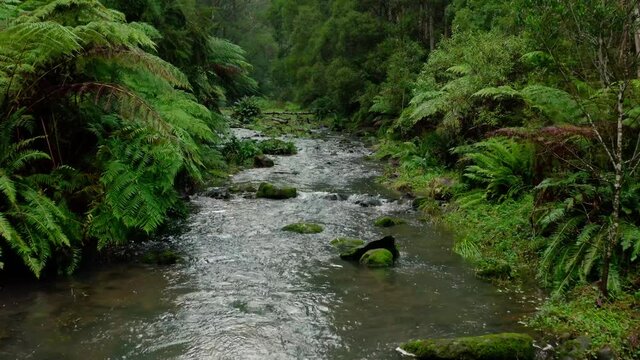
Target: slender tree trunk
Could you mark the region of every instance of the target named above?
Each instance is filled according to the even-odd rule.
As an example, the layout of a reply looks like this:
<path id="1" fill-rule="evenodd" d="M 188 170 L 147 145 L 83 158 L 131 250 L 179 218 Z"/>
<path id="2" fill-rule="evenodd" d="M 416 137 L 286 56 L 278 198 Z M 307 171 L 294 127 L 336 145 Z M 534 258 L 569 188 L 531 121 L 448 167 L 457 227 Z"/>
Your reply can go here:
<path id="1" fill-rule="evenodd" d="M 434 24 L 433 7 L 430 7 L 429 12 L 429 36 L 430 50 L 432 53 L 435 49 L 435 43 Z"/>
<path id="2" fill-rule="evenodd" d="M 627 84 L 627 82 L 621 84 L 618 92 L 617 111 L 617 128 L 615 152 L 614 158 L 615 174 L 613 207 L 611 217 L 611 225 L 606 243 L 605 254 L 603 261 L 602 277 L 601 282 L 601 294 L 606 298 L 609 294 L 609 277 L 612 257 L 617 245 L 619 237 L 620 219 L 621 196 L 624 166 L 623 157 L 623 131 L 624 109 L 624 101 Z"/>
<path id="3" fill-rule="evenodd" d="M 635 48 L 635 60 L 634 62 L 636 66 L 636 74 L 637 78 L 640 78 L 640 66 L 639 62 L 640 58 L 640 27 L 636 24 L 640 19 L 640 4 L 634 6 L 634 23 L 636 23 L 635 28 L 633 32 L 634 36 Z"/>

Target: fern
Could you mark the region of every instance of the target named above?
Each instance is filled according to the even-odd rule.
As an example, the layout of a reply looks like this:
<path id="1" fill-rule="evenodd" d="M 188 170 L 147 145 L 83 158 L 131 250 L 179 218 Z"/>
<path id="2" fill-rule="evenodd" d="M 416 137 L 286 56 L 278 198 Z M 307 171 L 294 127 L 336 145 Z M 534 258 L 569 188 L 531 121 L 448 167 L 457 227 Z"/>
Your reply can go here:
<path id="1" fill-rule="evenodd" d="M 459 147 L 454 151 L 464 155 L 463 160 L 473 163 L 465 168 L 464 176 L 473 183 L 484 185 L 486 198 L 501 201 L 511 198 L 516 198 L 532 187 L 533 150 L 529 144 L 521 144 L 509 139 L 495 138 L 486 141 L 474 144 L 468 147 Z"/>

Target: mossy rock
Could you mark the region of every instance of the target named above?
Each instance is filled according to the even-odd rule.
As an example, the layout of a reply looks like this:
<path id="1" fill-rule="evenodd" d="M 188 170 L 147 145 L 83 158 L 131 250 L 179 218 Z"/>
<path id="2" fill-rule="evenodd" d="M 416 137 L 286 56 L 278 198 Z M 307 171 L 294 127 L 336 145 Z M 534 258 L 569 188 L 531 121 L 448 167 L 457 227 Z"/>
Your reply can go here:
<path id="1" fill-rule="evenodd" d="M 273 160 L 264 155 L 256 155 L 254 158 L 254 167 L 257 168 L 269 168 L 274 166 L 275 164 Z"/>
<path id="2" fill-rule="evenodd" d="M 341 253 L 341 254 L 353 251 L 359 247 L 364 245 L 365 241 L 360 239 L 346 238 L 336 238 L 329 243 Z"/>
<path id="3" fill-rule="evenodd" d="M 508 263 L 504 262 L 497 262 L 495 263 L 488 263 L 483 265 L 476 269 L 476 276 L 485 279 L 507 279 L 511 277 L 512 268 Z"/>
<path id="4" fill-rule="evenodd" d="M 297 149 L 294 143 L 285 141 L 278 139 L 268 139 L 270 140 L 265 140 L 258 143 L 258 147 L 263 154 L 270 155 L 293 155 L 297 153 Z"/>
<path id="5" fill-rule="evenodd" d="M 391 267 L 394 263 L 394 256 L 389 250 L 385 249 L 374 249 L 366 252 L 359 260 L 360 264 L 373 268 Z"/>
<path id="6" fill-rule="evenodd" d="M 171 250 L 150 250 L 142 256 L 141 261 L 146 264 L 155 265 L 171 265 L 176 263 L 182 258 L 177 253 Z"/>
<path id="7" fill-rule="evenodd" d="M 467 360 L 533 360 L 535 355 L 533 344 L 533 340 L 530 335 L 514 333 L 497 334 L 472 337 L 465 337 L 450 339 L 431 339 L 414 341 L 400 345 L 403 350 L 416 356 L 417 359 L 441 360 L 456 360 L 460 359 Z"/>
<path id="8" fill-rule="evenodd" d="M 282 228 L 282 230 L 302 234 L 315 234 L 320 233 L 324 231 L 324 227 L 322 225 L 310 223 L 306 223 L 297 223 L 288 225 Z"/>
<path id="9" fill-rule="evenodd" d="M 381 217 L 375 220 L 374 225 L 378 227 L 392 227 L 398 225 L 404 224 L 407 222 L 404 220 L 399 218 L 384 216 L 386 217 Z"/>
<path id="10" fill-rule="evenodd" d="M 241 193 L 245 193 L 250 192 L 248 193 L 253 193 L 257 192 L 257 188 L 254 184 L 248 183 L 243 183 L 241 184 L 233 184 L 233 185 L 229 187 L 229 192 L 234 194 Z"/>
<path id="11" fill-rule="evenodd" d="M 261 183 L 255 196 L 259 198 L 276 199 L 288 199 L 297 197 L 297 189 L 292 187 L 285 187 L 279 188 L 272 184 L 266 183 Z"/>

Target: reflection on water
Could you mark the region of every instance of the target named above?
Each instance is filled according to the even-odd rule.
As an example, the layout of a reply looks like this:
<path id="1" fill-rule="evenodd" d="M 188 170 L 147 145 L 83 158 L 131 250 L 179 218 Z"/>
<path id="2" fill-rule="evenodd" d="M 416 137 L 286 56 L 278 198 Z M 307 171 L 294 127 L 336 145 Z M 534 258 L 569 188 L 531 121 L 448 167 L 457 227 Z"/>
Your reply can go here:
<path id="1" fill-rule="evenodd" d="M 298 199 L 274 201 L 236 196 L 227 201 L 195 196 L 192 200 L 197 209 L 189 219 L 186 233 L 167 239 L 187 258 L 181 264 L 159 268 L 131 265 L 114 266 L 50 284 L 11 286 L 0 290 L 0 358 L 63 359 L 388 359 L 399 357 L 393 350 L 400 342 L 413 338 L 487 333 L 515 329 L 519 318 L 532 307 L 527 297 L 502 294 L 498 289 L 475 278 L 471 269 L 450 251 L 451 235 L 443 230 L 421 223 L 402 201 L 394 201 L 393 195 L 376 184 L 377 165 L 365 159 L 369 153 L 362 145 L 340 137 L 328 137 L 324 139 L 296 140 L 300 153 L 292 157 L 277 157 L 275 168 L 249 170 L 235 176 L 234 182 L 258 182 L 266 180 L 281 184 L 294 185 L 301 190 Z M 371 270 L 341 261 L 327 243 L 334 237 L 349 236 L 372 240 L 388 234 L 395 235 L 401 248 L 401 258 L 395 268 Z M 313 235 L 299 235 L 280 231 L 282 226 L 299 221 L 317 222 L 325 225 L 325 232 Z M 405 217 L 409 224 L 383 230 L 372 227 L 373 220 L 384 213 Z M 363 207 L 358 204 L 371 196 L 376 196 L 375 206 Z M 252 136 L 249 132 L 239 131 L 240 136 Z"/>

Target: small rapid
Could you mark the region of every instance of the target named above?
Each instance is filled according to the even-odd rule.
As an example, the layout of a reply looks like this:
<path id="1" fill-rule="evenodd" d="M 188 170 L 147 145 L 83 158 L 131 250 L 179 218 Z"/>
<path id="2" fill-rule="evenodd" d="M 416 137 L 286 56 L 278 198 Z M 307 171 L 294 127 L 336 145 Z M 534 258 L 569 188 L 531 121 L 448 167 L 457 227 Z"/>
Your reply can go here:
<path id="1" fill-rule="evenodd" d="M 258 184 L 262 181 L 298 187 L 299 197 L 287 200 L 256 199 L 241 193 L 224 200 L 200 195 L 191 198 L 194 210 L 186 222 L 184 232 L 163 239 L 185 256 L 183 262 L 165 268 L 123 263 L 49 283 L 13 285 L 0 290 L 0 359 L 69 359 L 392 359 L 401 357 L 394 349 L 402 342 L 413 338 L 473 335 L 520 329 L 519 318 L 533 310 L 535 298 L 520 292 L 504 292 L 474 276 L 472 268 L 451 251 L 453 236 L 446 230 L 420 221 L 419 215 L 411 210 L 409 203 L 376 182 L 381 166 L 368 158 L 371 153 L 361 142 L 338 135 L 322 134 L 313 139 L 293 139 L 299 151 L 295 156 L 276 156 L 274 168 L 246 170 L 232 177 L 233 184 Z M 372 241 L 388 234 L 396 237 L 402 255 L 394 268 L 370 270 L 341 260 L 329 244 L 332 238 L 348 236 Z M 326 229 L 321 234 L 301 235 L 281 231 L 282 226 L 302 221 L 322 224 Z M 373 221 L 382 214 L 402 217 L 408 224 L 386 229 L 374 228 Z M 236 129 L 237 137 L 259 137 L 252 131 Z"/>

